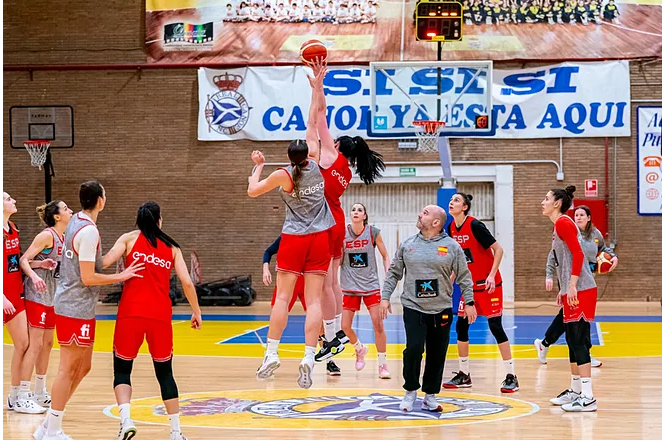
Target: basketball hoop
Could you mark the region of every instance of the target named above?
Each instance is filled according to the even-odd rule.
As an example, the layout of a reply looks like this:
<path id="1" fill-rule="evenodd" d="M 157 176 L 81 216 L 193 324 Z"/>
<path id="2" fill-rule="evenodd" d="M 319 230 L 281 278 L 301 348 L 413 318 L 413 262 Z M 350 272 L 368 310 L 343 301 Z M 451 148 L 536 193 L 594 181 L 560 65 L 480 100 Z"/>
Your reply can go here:
<path id="1" fill-rule="evenodd" d="M 414 128 L 418 141 L 417 151 L 422 152 L 438 152 L 438 140 L 442 129 L 445 125 L 445 122 L 433 120 L 415 120 L 413 122 Z"/>
<path id="2" fill-rule="evenodd" d="M 48 150 L 50 146 L 50 141 L 42 140 L 32 140 L 28 141 L 24 141 L 23 145 L 30 155 L 31 159 L 31 166 L 38 167 L 40 171 L 46 160 Z"/>

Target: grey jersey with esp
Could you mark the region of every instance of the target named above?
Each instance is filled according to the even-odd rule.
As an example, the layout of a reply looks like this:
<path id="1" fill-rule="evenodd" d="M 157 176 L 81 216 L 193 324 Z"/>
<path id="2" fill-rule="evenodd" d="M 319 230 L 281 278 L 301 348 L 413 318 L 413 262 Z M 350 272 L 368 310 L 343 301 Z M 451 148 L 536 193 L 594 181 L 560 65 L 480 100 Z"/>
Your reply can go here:
<path id="1" fill-rule="evenodd" d="M 282 233 L 292 235 L 304 235 L 327 230 L 335 225 L 335 221 L 332 215 L 324 194 L 324 179 L 316 162 L 309 158 L 306 166 L 302 168 L 302 174 L 299 184 L 298 199 L 294 192 L 289 193 L 280 188 L 279 192 L 286 206 L 286 214 Z M 283 169 L 292 177 L 292 165 Z"/>
<path id="2" fill-rule="evenodd" d="M 343 294 L 347 296 L 367 296 L 376 294 L 380 292 L 380 288 L 378 276 L 378 270 L 375 251 L 375 242 L 376 238 L 379 233 L 379 229 L 369 226 L 365 226 L 363 231 L 357 236 L 353 231 L 351 225 L 346 225 L 343 249 L 343 258 L 340 270 L 340 283 Z"/>
<path id="3" fill-rule="evenodd" d="M 87 286 L 82 282 L 79 257 L 73 246 L 74 236 L 84 227 L 90 225 L 96 229 L 96 225 L 90 220 L 79 212 L 73 216 L 68 225 L 65 234 L 64 249 L 61 262 L 59 283 L 56 291 L 54 308 L 57 315 L 79 319 L 93 319 L 100 292 L 100 286 Z M 102 263 L 101 239 L 99 239 L 96 255 L 95 271 L 100 274 L 103 268 Z"/>
<path id="4" fill-rule="evenodd" d="M 556 268 L 561 293 L 566 295 L 568 285 L 572 275 L 572 268 L 573 256 L 565 241 L 560 238 L 555 225 L 552 243 L 553 262 Z M 590 289 L 596 287 L 595 281 L 589 267 L 588 261 L 584 255 L 582 268 L 576 286 L 577 291 L 581 291 Z M 577 239 L 581 247 L 581 234 L 579 229 L 571 218 L 566 215 L 561 215 L 571 222 L 576 230 Z M 562 220 L 557 220 L 557 223 Z"/>
<path id="5" fill-rule="evenodd" d="M 32 269 L 46 284 L 46 293 L 41 293 L 36 290 L 31 279 L 26 278 L 24 288 L 25 299 L 29 301 L 41 304 L 47 306 L 53 306 L 55 293 L 59 276 L 62 256 L 64 245 L 63 239 L 50 227 L 44 230 L 49 231 L 53 238 L 53 247 L 45 254 L 46 248 L 37 254 L 34 259 L 36 261 L 42 261 L 47 259 L 51 259 L 57 262 L 57 266 L 54 270 L 42 269 Z"/>

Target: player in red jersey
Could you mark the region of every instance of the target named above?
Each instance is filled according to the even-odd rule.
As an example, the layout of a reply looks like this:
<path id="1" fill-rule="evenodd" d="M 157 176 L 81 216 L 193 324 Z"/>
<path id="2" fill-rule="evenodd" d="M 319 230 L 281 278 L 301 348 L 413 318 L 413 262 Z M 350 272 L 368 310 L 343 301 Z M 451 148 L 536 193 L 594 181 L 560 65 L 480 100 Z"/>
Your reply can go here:
<path id="1" fill-rule="evenodd" d="M 145 338 L 153 361 L 156 377 L 160 385 L 161 395 L 167 411 L 171 427 L 170 440 L 184 440 L 179 423 L 179 403 L 177 386 L 173 377 L 172 360 L 173 349 L 172 306 L 170 296 L 170 275 L 173 268 L 181 282 L 186 297 L 193 311 L 190 328 L 199 329 L 202 321 L 196 293 L 179 245 L 161 229 L 162 220 L 160 206 L 150 200 L 139 207 L 136 222 L 138 229 L 122 235 L 104 258 L 104 269 L 123 257 L 127 266 L 136 261 L 146 264 L 140 278 L 132 278 L 124 283 L 115 326 L 114 339 L 114 389 L 121 417 L 119 440 L 131 439 L 137 431 L 130 417 L 131 377 L 133 362 Z"/>
<path id="2" fill-rule="evenodd" d="M 10 393 L 7 399 L 7 408 L 20 413 L 37 414 L 43 413 L 47 410 L 37 404 L 30 395 L 30 376 L 25 377 L 25 357 L 29 347 L 28 325 L 25 310 L 24 301 L 21 296 L 23 292 L 23 286 L 22 275 L 19 263 L 21 250 L 19 240 L 19 233 L 14 223 L 8 219 L 17 212 L 16 201 L 7 193 L 3 192 L 3 294 L 3 324 L 7 329 L 12 340 L 14 348 L 11 363 Z"/>
<path id="3" fill-rule="evenodd" d="M 358 136 L 354 137 L 344 136 L 334 139 L 329 130 L 326 115 L 326 104 L 322 82 L 315 83 L 311 80 L 313 95 L 311 106 L 316 106 L 317 115 L 315 129 L 320 139 L 320 166 L 325 184 L 325 196 L 336 223 L 329 236 L 332 260 L 324 282 L 322 302 L 325 335 L 331 340 L 315 356 L 316 362 L 326 360 L 343 350 L 345 345 L 349 340 L 341 328 L 343 308 L 343 296 L 338 277 L 343 251 L 343 243 L 345 235 L 345 215 L 341 205 L 340 198 L 347 188 L 352 178 L 352 171 L 350 167 L 354 167 L 360 179 L 367 185 L 372 184 L 385 168 L 381 154 L 371 150 L 363 138 Z M 326 73 L 326 61 L 316 60 L 312 67 L 315 77 L 324 77 Z M 327 371 L 339 371 L 338 367 L 334 364 L 327 364 Z"/>
<path id="4" fill-rule="evenodd" d="M 54 297 L 59 277 L 59 271 L 64 245 L 64 233 L 73 213 L 64 201 L 55 200 L 36 208 L 41 220 L 47 227 L 36 236 L 28 249 L 20 260 L 21 267 L 26 276 L 24 288 L 26 314 L 29 328 L 30 345 L 24 361 L 24 377 L 31 378 L 33 369 L 35 372 L 35 387 L 33 399 L 40 405 L 46 407 L 50 405 L 51 399 L 46 389 L 46 375 L 53 343 L 53 338 L 55 326 Z M 44 261 L 49 261 L 56 265 L 52 268 L 32 269 L 31 264 L 37 262 L 44 265 Z"/>
<path id="5" fill-rule="evenodd" d="M 477 313 L 487 318 L 490 330 L 497 343 L 505 365 L 506 377 L 501 386 L 501 392 L 510 393 L 520 390 L 515 370 L 509 341 L 502 324 L 503 298 L 502 282 L 499 267 L 503 254 L 503 249 L 482 222 L 468 215 L 473 197 L 463 193 L 456 193 L 449 202 L 449 212 L 455 220 L 449 225 L 449 233 L 460 245 L 464 252 L 473 281 L 474 300 Z M 460 368 L 453 379 L 443 384 L 443 388 L 464 388 L 472 386 L 469 367 L 469 323 L 464 314 L 464 300 L 461 299 L 456 327 Z"/>

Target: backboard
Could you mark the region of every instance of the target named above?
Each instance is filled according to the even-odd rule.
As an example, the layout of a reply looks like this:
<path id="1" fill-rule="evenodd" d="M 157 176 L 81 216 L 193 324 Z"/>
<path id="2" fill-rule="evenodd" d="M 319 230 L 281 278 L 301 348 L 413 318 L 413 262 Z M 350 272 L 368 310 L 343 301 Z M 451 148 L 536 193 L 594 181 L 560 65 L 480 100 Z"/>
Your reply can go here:
<path id="1" fill-rule="evenodd" d="M 368 137 L 373 138 L 415 138 L 412 122 L 416 120 L 437 120 L 446 122 L 440 137 L 470 137 L 493 136 L 496 129 L 492 106 L 492 61 L 485 61 L 434 61 L 412 62 L 374 62 L 370 64 L 371 91 L 371 113 L 368 126 Z"/>
<path id="2" fill-rule="evenodd" d="M 54 106 L 12 106 L 9 111 L 9 121 L 10 127 L 9 134 L 11 147 L 17 149 L 24 149 L 23 142 L 31 140 L 50 140 L 50 148 L 69 148 L 74 146 L 73 107 L 65 105 L 56 105 Z"/>

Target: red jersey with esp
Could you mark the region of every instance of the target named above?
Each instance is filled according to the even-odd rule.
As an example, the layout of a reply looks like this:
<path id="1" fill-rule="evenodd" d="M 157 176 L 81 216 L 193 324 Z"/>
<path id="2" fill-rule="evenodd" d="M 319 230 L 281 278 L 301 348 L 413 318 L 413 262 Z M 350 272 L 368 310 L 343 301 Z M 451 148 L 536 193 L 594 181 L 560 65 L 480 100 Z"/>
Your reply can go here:
<path id="1" fill-rule="evenodd" d="M 14 224 L 9 221 L 9 232 L 3 229 L 4 248 L 3 251 L 4 273 L 3 284 L 3 294 L 13 303 L 15 299 L 20 299 L 20 296 L 23 292 L 23 286 L 22 275 L 19 264 L 20 254 L 19 233 Z"/>
<path id="2" fill-rule="evenodd" d="M 123 282 L 123 289 L 117 317 L 139 317 L 167 321 L 171 321 L 172 311 L 171 300 L 169 296 L 170 284 L 170 276 L 174 263 L 172 248 L 168 247 L 164 242 L 158 240 L 156 249 L 141 232 L 135 243 L 125 259 L 125 267 L 129 266 L 137 259 L 139 263 L 145 263 L 145 268 L 140 274 L 142 278 L 135 277 Z"/>
<path id="3" fill-rule="evenodd" d="M 494 263 L 494 255 L 490 247 L 496 241 L 489 232 L 483 223 L 471 216 L 467 216 L 463 224 L 458 228 L 454 222 L 450 223 L 449 230 L 451 235 L 461 246 L 465 254 L 469 270 L 471 273 L 474 284 L 474 292 L 478 292 L 485 291 L 486 278 L 488 277 Z M 501 285 L 502 281 L 501 276 L 498 270 L 495 276 L 495 285 Z"/>
<path id="4" fill-rule="evenodd" d="M 322 174 L 324 179 L 324 193 L 332 214 L 337 225 L 340 224 L 344 229 L 345 221 L 344 212 L 341 205 L 340 198 L 350 183 L 352 176 L 352 172 L 346 157 L 338 152 L 338 157 L 330 167 L 325 169 L 320 168 Z"/>

